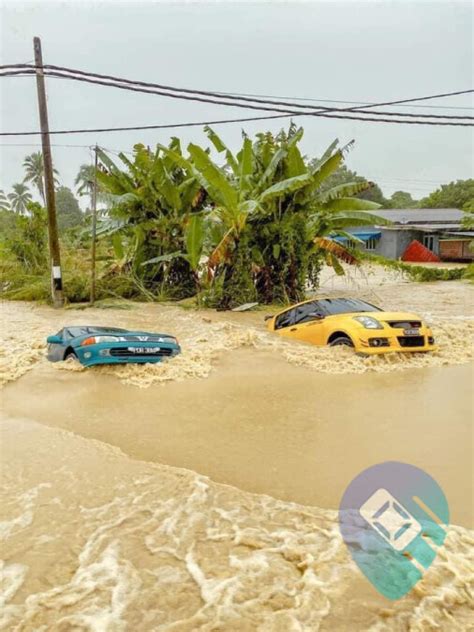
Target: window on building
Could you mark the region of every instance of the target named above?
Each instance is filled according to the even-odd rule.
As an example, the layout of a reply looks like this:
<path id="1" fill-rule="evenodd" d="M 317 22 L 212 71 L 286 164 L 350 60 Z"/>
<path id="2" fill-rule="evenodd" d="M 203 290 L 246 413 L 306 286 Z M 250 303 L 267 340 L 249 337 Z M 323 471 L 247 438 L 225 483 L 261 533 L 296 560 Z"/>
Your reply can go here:
<path id="1" fill-rule="evenodd" d="M 365 246 L 366 250 L 372 251 L 376 249 L 377 243 L 377 239 L 375 238 L 370 238 L 365 242 Z"/>
<path id="2" fill-rule="evenodd" d="M 431 251 L 434 251 L 435 245 L 435 239 L 434 235 L 425 234 L 423 237 L 423 245 Z"/>

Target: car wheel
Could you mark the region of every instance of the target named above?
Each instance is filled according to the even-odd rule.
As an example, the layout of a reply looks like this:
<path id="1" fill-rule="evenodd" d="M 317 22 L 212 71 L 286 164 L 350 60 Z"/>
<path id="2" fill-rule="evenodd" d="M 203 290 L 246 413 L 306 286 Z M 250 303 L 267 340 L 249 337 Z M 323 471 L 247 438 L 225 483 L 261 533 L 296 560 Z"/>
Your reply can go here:
<path id="1" fill-rule="evenodd" d="M 67 351 L 64 358 L 65 361 L 72 360 L 77 360 L 77 357 L 74 351 L 70 350 L 71 351 Z"/>
<path id="2" fill-rule="evenodd" d="M 329 346 L 345 346 L 349 347 L 354 348 L 354 345 L 352 341 L 349 337 L 345 336 L 339 336 L 330 342 Z"/>

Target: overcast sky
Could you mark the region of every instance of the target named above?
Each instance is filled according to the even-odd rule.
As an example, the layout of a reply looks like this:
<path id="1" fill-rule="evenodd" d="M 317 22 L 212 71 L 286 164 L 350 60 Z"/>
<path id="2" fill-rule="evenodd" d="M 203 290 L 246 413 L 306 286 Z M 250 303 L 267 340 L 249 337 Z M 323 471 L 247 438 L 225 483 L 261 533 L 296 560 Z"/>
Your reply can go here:
<path id="1" fill-rule="evenodd" d="M 33 61 L 32 37 L 41 36 L 45 63 L 183 87 L 220 91 L 366 102 L 378 102 L 469 89 L 473 82 L 473 11 L 471 2 L 380 1 L 368 2 L 147 2 L 1 2 L 1 55 L 3 64 Z M 357 141 L 347 161 L 349 167 L 378 182 L 386 195 L 402 188 L 421 198 L 442 183 L 473 176 L 473 136 L 470 128 L 389 125 L 304 117 L 303 150 L 309 155 L 319 155 L 336 136 L 342 142 Z M 47 82 L 50 129 L 158 124 L 252 116 L 252 111 L 194 103 L 50 78 Z M 34 78 L 4 78 L 0 80 L 1 100 L 0 131 L 31 131 L 39 129 Z M 59 136 L 52 143 L 88 146 L 95 143 L 116 150 L 129 150 L 137 141 L 153 146 L 178 134 L 184 141 L 207 142 L 201 128 Z M 10 145 L 14 143 L 39 143 L 38 137 L 1 137 L 0 188 L 7 190 L 23 178 L 22 158 L 39 147 Z M 79 166 L 92 160 L 87 147 L 53 146 L 53 158 L 64 185 L 72 187 Z M 238 147 L 242 126 L 250 134 L 267 129 L 275 131 L 281 127 L 281 121 L 215 126 L 229 146 Z M 459 108 L 472 108 L 474 102 L 467 95 L 428 103 Z M 451 114 L 473 114 L 473 109 L 427 111 Z M 404 111 L 422 112 L 416 108 Z"/>

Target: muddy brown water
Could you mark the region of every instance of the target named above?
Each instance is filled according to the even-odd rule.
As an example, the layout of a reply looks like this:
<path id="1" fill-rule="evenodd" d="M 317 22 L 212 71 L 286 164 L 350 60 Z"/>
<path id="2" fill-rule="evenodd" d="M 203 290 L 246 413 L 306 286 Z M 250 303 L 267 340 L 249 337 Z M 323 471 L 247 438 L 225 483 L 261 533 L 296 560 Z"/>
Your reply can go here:
<path id="1" fill-rule="evenodd" d="M 416 310 L 431 323 L 442 348 L 436 355 L 362 359 L 343 349 L 322 349 L 287 343 L 264 333 L 260 314 L 222 314 L 184 311 L 171 306 L 135 305 L 128 309 L 54 311 L 47 307 L 8 303 L 3 306 L 4 356 L 0 376 L 6 383 L 2 393 L 0 537 L 4 607 L 0 619 L 4 630 L 43 630 L 207 630 L 468 630 L 472 619 L 473 523 L 472 337 L 473 333 L 472 288 L 465 284 L 406 284 L 397 278 L 377 278 L 368 284 L 366 275 L 355 284 L 359 296 L 380 299 L 386 307 Z M 348 482 L 367 466 L 389 459 L 405 461 L 425 469 L 442 485 L 453 516 L 447 542 L 422 581 L 404 599 L 392 604 L 378 595 L 353 566 L 339 535 L 335 509 Z M 69 324 L 102 323 L 177 333 L 185 350 L 181 357 L 164 365 L 130 366 L 84 370 L 74 364 L 51 365 L 44 358 L 44 337 L 63 326 L 65 317 Z M 328 279 L 329 291 L 336 291 L 338 279 Z"/>
<path id="2" fill-rule="evenodd" d="M 348 481 L 368 465 L 387 460 L 397 460 L 414 464 L 431 473 L 439 482 L 449 498 L 453 523 L 473 527 L 472 424 L 472 403 L 470 395 L 473 374 L 470 366 L 408 370 L 404 372 L 354 375 L 319 375 L 291 365 L 267 352 L 239 349 L 220 361 L 218 370 L 205 380 L 192 379 L 137 391 L 136 387 L 119 383 L 115 377 L 94 372 L 59 372 L 47 366 L 4 389 L 4 409 L 9 416 L 31 419 L 115 446 L 133 458 L 186 468 L 206 475 L 216 481 L 233 485 L 245 490 L 318 507 L 336 508 Z"/>

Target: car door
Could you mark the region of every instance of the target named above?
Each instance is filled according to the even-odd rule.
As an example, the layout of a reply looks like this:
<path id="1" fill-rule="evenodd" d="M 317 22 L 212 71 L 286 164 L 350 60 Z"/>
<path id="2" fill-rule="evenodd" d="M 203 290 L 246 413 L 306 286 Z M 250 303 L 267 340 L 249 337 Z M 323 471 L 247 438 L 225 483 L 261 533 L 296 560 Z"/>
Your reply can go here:
<path id="1" fill-rule="evenodd" d="M 300 305 L 294 308 L 295 311 L 291 326 L 289 328 L 289 335 L 296 339 L 317 345 L 324 345 L 326 341 L 325 313 L 317 301 L 311 301 Z"/>

